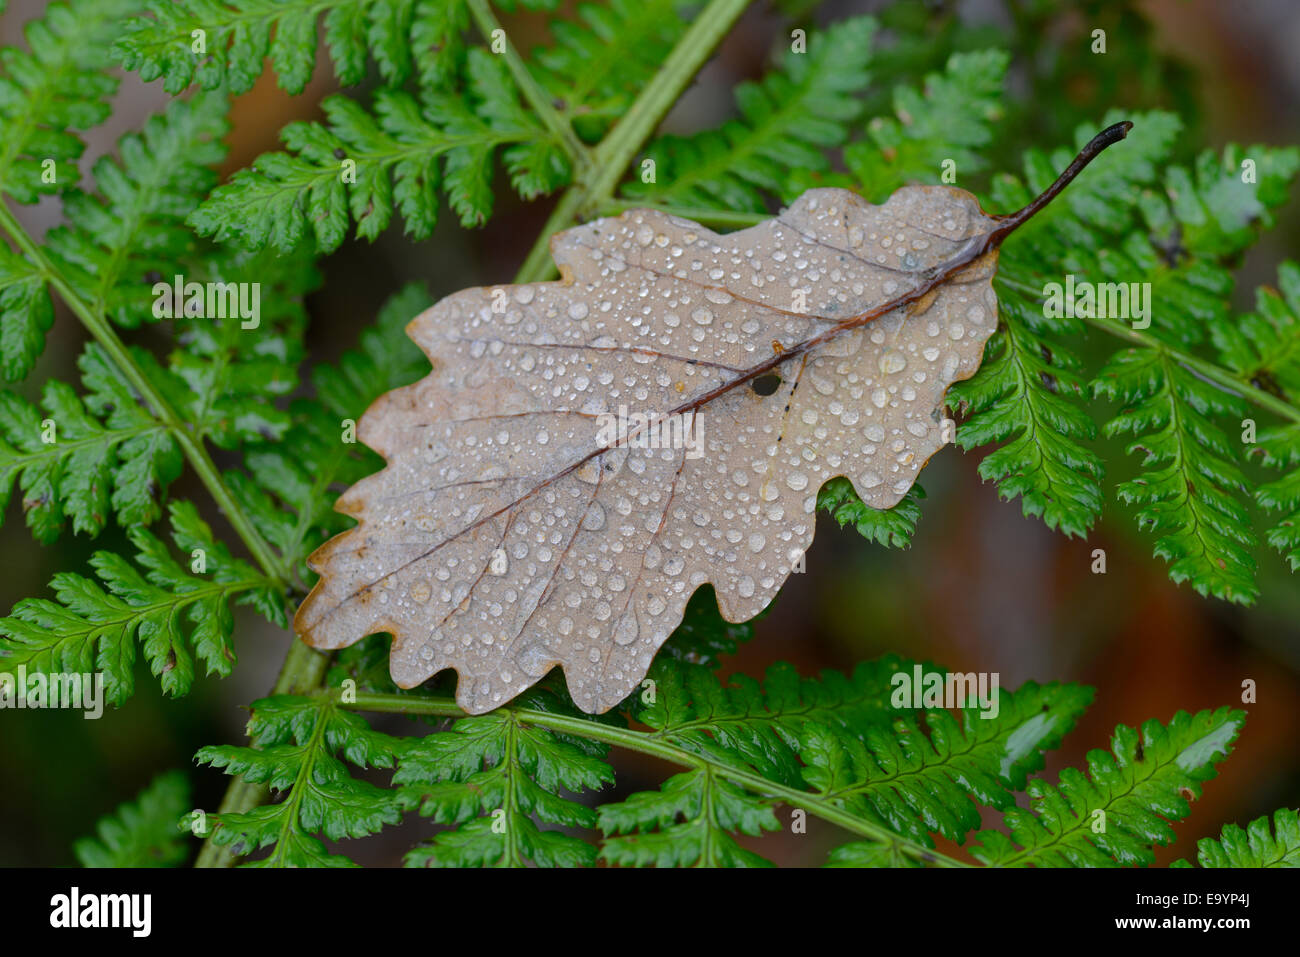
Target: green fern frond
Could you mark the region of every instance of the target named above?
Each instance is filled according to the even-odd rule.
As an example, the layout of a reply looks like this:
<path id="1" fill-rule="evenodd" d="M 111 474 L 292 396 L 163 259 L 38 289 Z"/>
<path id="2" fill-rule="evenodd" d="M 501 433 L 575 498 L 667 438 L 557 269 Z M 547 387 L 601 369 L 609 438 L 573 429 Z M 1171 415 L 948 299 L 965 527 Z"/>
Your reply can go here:
<path id="1" fill-rule="evenodd" d="M 107 72 L 111 62 L 106 50 L 122 19 L 135 9 L 135 0 L 73 0 L 48 5 L 43 18 L 30 21 L 25 28 L 29 52 L 13 46 L 0 49 L 0 192 L 20 203 L 34 203 L 43 195 L 59 192 L 76 183 L 78 176 L 76 162 L 85 146 L 76 133 L 97 126 L 110 114 L 108 100 L 117 89 L 117 80 Z"/>
<path id="2" fill-rule="evenodd" d="M 1196 346 L 1227 319 L 1233 282 L 1230 266 L 1256 239 L 1260 231 L 1273 225 L 1272 210 L 1286 201 L 1289 183 L 1300 168 L 1300 150 L 1254 146 L 1245 151 L 1230 144 L 1219 157 L 1207 150 L 1197 158 L 1193 171 L 1175 165 L 1163 172 L 1161 193 L 1146 191 L 1139 200 L 1140 218 L 1122 242 L 1097 252 L 1097 274 L 1109 281 L 1150 281 L 1153 303 L 1159 303 L 1159 310 L 1152 309 L 1150 335 L 1174 345 Z M 1244 183 L 1243 152 L 1251 156 L 1253 180 Z"/>
<path id="3" fill-rule="evenodd" d="M 1165 199 L 1146 192 L 1139 203 L 1147 231 L 1133 231 L 1119 249 L 1098 256 L 1099 274 L 1109 281 L 1150 281 L 1153 301 L 1161 304 L 1150 316 L 1152 347 L 1124 350 L 1113 357 L 1092 383 L 1092 392 L 1122 404 L 1120 412 L 1105 425 L 1105 434 L 1133 436 L 1129 451 L 1143 453 L 1143 473 L 1118 487 L 1120 500 L 1138 505 L 1137 522 L 1157 535 L 1155 554 L 1170 562 L 1169 575 L 1176 582 L 1189 581 L 1199 593 L 1248 604 L 1258 595 L 1253 552 L 1256 542 L 1248 507 L 1253 485 L 1236 465 L 1241 452 L 1213 420 L 1231 419 L 1234 431 L 1247 409 L 1238 396 L 1208 382 L 1181 364 L 1160 343 L 1185 346 L 1202 343 L 1206 328 L 1228 327 L 1232 277 L 1225 264 L 1252 243 L 1258 229 L 1271 224 L 1271 208 L 1285 199 L 1287 185 L 1300 167 L 1300 151 L 1251 147 L 1254 179 L 1242 169 L 1242 151 L 1229 146 L 1220 158 L 1206 152 L 1198 158 L 1194 174 L 1174 166 L 1164 176 Z"/>
<path id="4" fill-rule="evenodd" d="M 1200 797 L 1201 783 L 1216 776 L 1215 765 L 1228 755 L 1244 721 L 1244 713 L 1224 708 L 1191 715 L 1181 711 L 1166 725 L 1148 720 L 1139 732 L 1120 724 L 1112 738 L 1111 751 L 1089 751 L 1087 775 L 1073 768 L 1062 771 L 1056 786 L 1035 778 L 1029 782 L 1030 809 L 1013 808 L 1002 817 L 1010 835 L 990 830 L 980 831 L 970 852 L 983 863 L 993 866 L 1083 866 L 1150 865 L 1154 859 L 1153 846 L 1169 844 L 1174 836 L 1172 824 L 1190 813 L 1189 800 Z"/>
<path id="5" fill-rule="evenodd" d="M 1084 391 L 1079 360 L 1061 341 L 1090 325 L 1127 335 L 1125 323 L 1103 314 L 1055 315 L 1045 305 L 1047 282 L 1062 283 L 1072 273 L 1091 283 L 1150 283 L 1150 329 L 1138 337 L 1144 348 L 1119 352 L 1087 387 L 1093 396 L 1108 396 L 1126 407 L 1104 427 L 1106 435 L 1130 434 L 1137 439 L 1129 450 L 1146 452 L 1146 474 L 1118 486 L 1121 501 L 1139 504 L 1139 524 L 1157 531 L 1156 554 L 1170 561 L 1173 581 L 1189 581 L 1201 593 L 1247 603 L 1255 598 L 1253 537 L 1245 501 L 1254 489 L 1235 464 L 1237 454 L 1213 420 L 1242 414 L 1245 406 L 1232 394 L 1188 371 L 1180 355 L 1161 349 L 1194 346 L 1229 325 L 1230 263 L 1268 224 L 1300 162 L 1297 150 L 1228 147 L 1220 157 L 1205 152 L 1190 171 L 1174 165 L 1156 177 L 1179 126 L 1171 115 L 1156 113 L 1137 118 L 1126 148 L 1104 156 L 1004 249 L 996 282 L 1004 320 L 977 375 L 949 392 L 967 416 L 956 439 L 965 449 L 1002 441 L 980 464 L 981 476 L 997 481 L 1002 498 L 1021 496 L 1023 511 L 1070 535 L 1085 535 L 1101 513 L 1101 460 L 1084 444 L 1095 436 L 1095 426 L 1077 402 Z M 1066 150 L 1049 158 L 1032 150 L 1025 156 L 1026 184 L 1001 176 L 992 190 L 996 204 L 1016 209 L 1047 184 L 1069 158 Z M 1080 128 L 1076 140 L 1082 144 L 1093 128 Z"/>
<path id="6" fill-rule="evenodd" d="M 246 92 L 261 75 L 268 56 L 280 86 L 291 94 L 302 93 L 316 65 L 317 19 L 324 13 L 324 38 L 339 84 L 354 85 L 365 79 L 367 59 L 373 59 L 385 83 L 399 85 L 415 73 L 427 81 L 440 79 L 454 66 L 469 19 L 462 0 L 182 0 L 150 0 L 145 16 L 132 17 L 112 51 L 128 70 L 137 71 L 145 82 L 163 78 L 166 91 L 176 95 L 195 82 L 209 90 L 225 84 L 235 93 Z M 523 0 L 498 4 L 503 8 L 554 9 L 555 0 Z"/>
<path id="7" fill-rule="evenodd" d="M 1228 824 L 1223 828 L 1220 839 L 1204 838 L 1198 842 L 1197 861 L 1202 868 L 1300 868 L 1300 813 L 1293 809 L 1282 808 L 1275 811 L 1273 818 L 1273 831 L 1270 833 L 1269 818 L 1264 816 L 1252 821 L 1244 831 L 1235 824 Z M 1173 862 L 1172 867 L 1192 867 L 1185 859 Z"/>
<path id="8" fill-rule="evenodd" d="M 328 695 L 311 698 L 277 695 L 253 703 L 247 731 L 253 747 L 217 746 L 201 748 L 195 760 L 288 794 L 284 801 L 245 812 L 214 816 L 213 841 L 245 855 L 273 845 L 270 855 L 249 865 L 257 867 L 337 867 L 356 866 L 347 857 L 328 852 L 316 832 L 331 840 L 366 836 L 400 821 L 401 810 L 397 793 L 352 777 L 340 756 L 358 767 L 393 768 L 404 742 L 372 730 L 363 719 L 340 709 Z"/>
<path id="9" fill-rule="evenodd" d="M 621 803 L 601 805 L 598 819 L 605 838 L 599 856 L 608 863 L 621 866 L 689 867 L 755 867 L 772 866 L 766 859 L 740 846 L 732 835 L 736 833 L 754 836 L 781 828 L 769 801 L 752 795 L 706 768 L 682 773 L 669 778 L 658 791 L 636 793 Z"/>
<path id="10" fill-rule="evenodd" d="M 348 97 L 334 96 L 322 103 L 327 123 L 292 123 L 282 133 L 290 153 L 267 153 L 219 189 L 189 218 L 198 233 L 223 241 L 232 239 L 253 250 L 269 245 L 285 253 L 312 237 L 321 253 L 337 249 L 355 220 L 357 237 L 372 239 L 389 225 L 395 209 L 401 213 L 409 237 L 427 239 L 435 224 L 441 191 L 464 226 L 479 225 L 490 216 L 493 204 L 491 181 L 492 159 L 499 149 L 516 189 L 528 199 L 566 183 L 571 171 L 560 147 L 520 102 L 500 60 L 477 48 L 468 55 L 467 97 L 428 93 L 419 100 L 401 91 L 383 88 L 376 93 L 373 115 Z"/>
<path id="11" fill-rule="evenodd" d="M 40 408 L 9 392 L 0 393 L 0 513 L 16 481 L 21 493 L 27 522 L 38 541 L 53 541 L 70 517 L 74 531 L 97 536 L 112 513 L 123 526 L 147 525 L 160 514 L 160 498 L 182 469 L 181 452 L 171 432 L 143 408 L 98 345 L 90 344 L 79 361 L 88 393 L 83 399 L 62 381 L 47 382 Z"/>
<path id="12" fill-rule="evenodd" d="M 1085 536 L 1103 507 L 1100 481 L 1104 470 L 1100 457 L 1085 444 L 1096 436 L 1096 426 L 1077 402 L 1085 393 L 1081 359 L 1048 333 L 1040 334 L 1042 312 L 1016 298 L 1000 302 L 1003 323 L 985 348 L 985 357 L 977 375 L 950 388 L 946 400 L 964 417 L 954 440 L 965 451 L 996 443 L 1004 443 L 985 455 L 979 466 L 979 477 L 997 484 L 1000 499 L 1020 498 L 1023 514 L 1041 518 L 1047 527 L 1069 536 Z"/>
<path id="13" fill-rule="evenodd" d="M 659 658 L 649 673 L 654 683 L 654 701 L 638 703 L 635 718 L 676 747 L 735 766 L 750 768 L 769 779 L 802 789 L 804 781 L 799 755 L 801 735 L 807 723 L 821 724 L 851 736 L 868 727 L 887 726 L 892 718 L 890 680 L 900 670 L 912 668 L 912 663 L 893 655 L 861 665 L 849 676 L 828 670 L 817 678 L 803 678 L 789 664 L 777 663 L 768 669 L 762 682 L 738 674 L 723 682 L 706 667 Z"/>
<path id="14" fill-rule="evenodd" d="M 1250 486 L 1233 460 L 1239 454 L 1225 434 L 1211 421 L 1214 416 L 1241 418 L 1246 408 L 1242 400 L 1202 381 L 1158 349 L 1132 349 L 1116 354 L 1093 382 L 1094 392 L 1121 404 L 1121 411 L 1104 427 L 1108 436 L 1133 436 L 1127 452 L 1143 454 L 1141 475 L 1118 486 L 1120 500 L 1137 506 L 1138 526 L 1156 534 L 1155 554 L 1170 562 L 1169 575 L 1176 582 L 1189 581 L 1199 593 L 1246 604 L 1258 596 L 1253 551 L 1256 541 L 1246 500 Z"/>
<path id="15" fill-rule="evenodd" d="M 1100 516 L 1102 463 L 1086 443 L 1096 436 L 1095 424 L 1079 405 L 1085 391 L 1079 358 L 1063 341 L 1084 331 L 1077 318 L 1045 318 L 1040 292 L 1046 280 L 1061 281 L 1068 270 L 1085 271 L 1078 249 L 1105 249 L 1104 230 L 1117 231 L 1127 226 L 1143 186 L 1155 180 L 1157 164 L 1167 156 L 1180 124 L 1176 117 L 1158 112 L 1132 117 L 1134 126 L 1122 149 L 1104 153 L 1072 184 L 1070 190 L 1017 233 L 1001 252 L 995 285 L 1002 317 L 1001 327 L 986 347 L 986 358 L 976 376 L 949 389 L 949 404 L 966 416 L 957 430 L 956 443 L 967 450 L 994 443 L 1003 443 L 985 455 L 980 467 L 981 478 L 996 482 L 1002 499 L 1020 498 L 1024 514 L 1041 518 L 1048 527 L 1071 536 L 1085 536 Z M 1010 176 L 995 177 L 992 195 L 997 208 L 1020 209 L 1069 162 L 1064 149 L 1050 157 L 1033 149 L 1025 154 L 1025 184 Z M 1078 128 L 1076 139 L 1081 146 L 1095 131 L 1091 126 Z"/>
<path id="16" fill-rule="evenodd" d="M 830 868 L 918 868 L 926 865 L 923 857 L 911 857 L 904 853 L 900 845 L 884 842 L 850 842 L 832 850 L 825 865 Z"/>
<path id="17" fill-rule="evenodd" d="M 101 158 L 93 168 L 94 191 L 68 190 L 64 196 L 65 223 L 48 233 L 43 251 L 59 278 L 93 311 L 128 329 L 153 320 L 156 297 L 153 292 L 154 282 L 171 282 L 173 273 L 197 256 L 196 241 L 185 225 L 185 219 L 217 181 L 209 166 L 224 158 L 226 97 L 215 92 L 186 101 L 172 101 L 163 114 L 149 118 L 140 134 L 127 134 L 117 144 L 121 159 Z M 49 276 L 36 266 L 5 251 L 0 257 L 0 303 L 4 328 L 0 336 L 0 370 L 10 380 L 25 377 L 42 351 L 53 314 L 45 284 Z"/>
<path id="18" fill-rule="evenodd" d="M 191 807 L 190 787 L 186 776 L 179 770 L 158 775 L 132 802 L 123 803 L 111 814 L 100 819 L 96 826 L 96 836 L 79 839 L 73 847 L 79 863 L 86 868 L 108 868 L 175 867 L 184 863 L 189 853 L 184 834 L 178 827 L 181 818 Z"/>
<path id="19" fill-rule="evenodd" d="M 1233 371 L 1239 379 L 1295 405 L 1300 404 L 1300 266 L 1288 260 L 1278 268 L 1278 289 L 1260 288 L 1256 294 L 1256 312 L 1244 316 L 1234 323 L 1215 323 L 1210 330 L 1222 363 Z M 1267 467 L 1290 472 L 1281 478 L 1261 485 L 1255 490 L 1255 501 L 1267 511 L 1283 515 L 1266 533 L 1268 543 L 1284 555 L 1293 571 L 1300 569 L 1300 424 L 1293 422 L 1257 430 L 1257 445 L 1248 448 L 1247 456 L 1258 459 Z"/>
<path id="20" fill-rule="evenodd" d="M 407 853 L 407 867 L 518 866 L 585 866 L 595 862 L 595 847 L 580 839 L 557 830 L 539 828 L 534 819 L 563 827 L 591 829 L 597 820 L 593 810 L 560 795 L 600 789 L 613 781 L 613 770 L 596 754 L 589 754 L 548 732 L 522 724 L 509 713 L 498 712 L 455 722 L 451 729 L 410 742 L 393 781 L 404 788 L 403 801 L 424 816 L 453 827 Z"/>
<path id="21" fill-rule="evenodd" d="M 1259 486 L 1256 491 L 1256 501 L 1265 511 L 1281 513 L 1282 518 L 1266 532 L 1266 541 L 1284 556 L 1293 571 L 1300 570 L 1300 467 L 1296 467 L 1283 478 Z M 1288 429 L 1260 436 L 1260 446 L 1269 450 L 1265 458 L 1265 464 L 1283 463 L 1293 466 L 1300 466 L 1300 426 L 1293 426 Z"/>
<path id="22" fill-rule="evenodd" d="M 9 618 L 0 619 L 0 669 L 9 673 L 24 665 L 29 673 L 103 673 L 106 700 L 120 707 L 133 693 L 137 641 L 164 691 L 172 696 L 186 694 L 192 686 L 197 658 L 210 674 L 229 675 L 236 660 L 231 644 L 234 623 L 231 604 L 251 605 L 280 627 L 287 623 L 283 601 L 274 585 L 218 542 L 189 502 L 173 502 L 169 507 L 173 541 L 185 564 L 176 560 L 168 546 L 143 527 L 135 526 L 126 532 L 136 551 L 135 564 L 112 552 L 96 551 L 90 563 L 99 581 L 70 573 L 58 573 L 50 583 L 56 599 L 24 599 L 16 604 Z"/>
<path id="23" fill-rule="evenodd" d="M 819 490 L 817 508 L 831 514 L 840 526 L 851 524 L 860 535 L 885 547 L 906 547 L 915 533 L 921 514 L 920 501 L 926 497 L 922 486 L 913 485 L 901 501 L 889 509 L 875 509 L 862 503 L 848 480 L 841 476 L 828 482 Z"/>
<path id="24" fill-rule="evenodd" d="M 764 213 L 769 195 L 788 201 L 800 190 L 791 188 L 791 172 L 796 169 L 820 171 L 830 168 L 825 151 L 848 140 L 850 125 L 863 109 L 858 95 L 867 87 L 876 21 L 868 16 L 839 22 L 809 36 L 807 53 L 785 52 L 780 67 L 759 82 L 742 84 L 735 93 L 741 118 L 724 124 L 720 129 L 684 137 L 668 135 L 653 142 L 645 154 L 656 163 L 656 183 L 629 182 L 623 189 L 624 197 L 643 203 Z"/>
<path id="25" fill-rule="evenodd" d="M 816 723 L 806 724 L 801 735 L 800 752 L 806 782 L 824 797 L 917 842 L 931 846 L 931 831 L 959 844 L 980 822 L 977 805 L 1004 810 L 1015 805 L 1013 791 L 1024 789 L 1027 774 L 1043 767 L 1043 752 L 1057 747 L 1091 701 L 1091 689 L 1075 685 L 1038 686 L 1030 681 L 1015 692 L 1000 691 L 997 712 L 987 716 L 973 701 L 964 707 L 960 724 L 947 710 L 925 710 L 924 725 L 916 717 L 894 717 L 890 724 L 859 728 L 860 737 L 849 737 Z"/>
<path id="26" fill-rule="evenodd" d="M 85 146 L 77 133 L 97 125 L 110 114 L 108 100 L 117 88 L 117 80 L 106 71 L 110 62 L 104 51 L 121 18 L 134 8 L 130 0 L 76 0 L 49 5 L 43 18 L 28 22 L 25 30 L 30 52 L 13 46 L 0 49 L 0 192 L 20 203 L 35 203 L 41 196 L 70 190 L 80 178 L 76 163 Z M 46 336 L 53 322 L 53 308 L 46 286 L 47 276 L 37 266 L 0 245 L 0 375 L 11 382 L 25 377 L 43 350 Z M 66 199 L 70 216 L 85 200 L 75 190 Z M 111 219 L 96 224 L 106 226 L 109 238 L 118 230 Z M 54 230 L 50 239 L 55 242 L 61 230 Z"/>
<path id="27" fill-rule="evenodd" d="M 1120 726 L 1113 741 L 1114 754 L 1089 753 L 1090 778 L 1067 770 L 1056 787 L 1031 778 L 1091 700 L 1091 688 L 1030 683 L 998 695 L 998 714 L 981 718 L 982 703 L 970 702 L 959 715 L 935 708 L 918 715 L 897 698 L 900 672 L 923 683 L 947 673 L 893 656 L 860 665 L 854 674 L 801 678 L 789 665 L 773 666 L 762 685 L 739 675 L 724 683 L 701 666 L 661 657 L 640 699 L 599 718 L 579 713 L 555 684 L 484 716 L 464 718 L 451 699 L 427 688 L 396 693 L 383 669 L 386 642 L 376 640 L 331 674 L 332 693 L 306 698 L 277 698 L 254 705 L 254 748 L 207 748 L 200 756 L 286 793 L 283 803 L 241 817 L 224 816 L 217 840 L 246 854 L 274 842 L 277 850 L 264 863 L 331 864 L 316 839 L 366 835 L 413 808 L 446 829 L 408 854 L 409 866 L 591 865 L 598 852 L 583 836 L 540 828 L 539 823 L 604 833 L 598 858 L 622 866 L 760 866 L 768 863 L 739 839 L 781 829 L 778 805 L 832 822 L 859 838 L 831 852 L 831 866 L 961 865 L 933 848 L 932 834 L 962 841 L 979 823 L 976 804 L 1003 810 L 1011 835 L 981 830 L 971 851 L 983 864 L 1088 866 L 1149 863 L 1152 844 L 1169 842 L 1171 821 L 1181 819 L 1235 739 L 1244 715 L 1227 709 L 1144 724 L 1141 734 Z M 660 787 L 591 809 L 573 797 L 614 781 L 606 752 L 613 745 L 669 761 L 685 769 Z M 332 732 L 329 723 L 344 709 L 400 713 L 426 720 L 454 718 L 448 730 L 400 739 L 377 734 L 358 719 Z M 340 758 L 357 767 L 395 767 L 390 789 L 357 791 Z M 331 827 L 298 809 L 329 800 L 343 805 Z M 1016 808 L 1015 793 L 1028 789 L 1031 810 Z"/>
<path id="28" fill-rule="evenodd" d="M 263 0 L 186 0 L 182 2 L 152 0 L 145 15 L 129 19 L 113 51 L 128 70 L 137 71 L 146 83 L 162 76 L 167 93 L 177 94 L 196 81 L 207 90 L 227 83 L 234 94 L 247 91 L 262 73 L 268 55 L 281 87 L 291 93 L 300 93 L 310 79 L 315 66 L 318 16 L 325 11 L 325 37 L 339 82 L 348 86 L 364 79 L 368 46 L 373 46 L 373 56 L 386 80 L 399 83 L 410 74 L 409 39 L 414 0 L 320 0 L 274 3 Z"/>
<path id="29" fill-rule="evenodd" d="M 196 242 L 183 221 L 216 182 L 216 175 L 209 167 L 223 160 L 226 150 L 220 141 L 227 131 L 225 95 L 208 92 L 188 101 L 172 100 L 163 114 L 149 118 L 140 134 L 128 134 L 119 141 L 120 162 L 105 156 L 94 165 L 95 195 L 74 190 L 63 198 L 68 225 L 57 228 L 48 235 L 45 245 L 56 267 L 91 307 L 127 329 L 151 320 L 154 305 L 153 282 L 171 281 L 176 263 L 192 256 Z"/>

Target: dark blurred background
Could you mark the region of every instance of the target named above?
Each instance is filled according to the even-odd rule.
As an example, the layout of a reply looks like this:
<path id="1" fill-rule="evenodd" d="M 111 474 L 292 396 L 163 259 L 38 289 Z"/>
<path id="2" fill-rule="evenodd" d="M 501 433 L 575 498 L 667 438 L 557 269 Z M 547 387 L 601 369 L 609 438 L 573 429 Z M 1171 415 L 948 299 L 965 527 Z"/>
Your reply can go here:
<path id="1" fill-rule="evenodd" d="M 1242 680 L 1255 679 L 1259 694 L 1236 748 L 1159 861 L 1194 855 L 1196 839 L 1300 801 L 1300 589 L 1275 552 L 1261 552 L 1261 600 L 1249 610 L 1209 600 L 1171 582 L 1127 509 L 1111 501 L 1102 524 L 1087 541 L 1069 540 L 1022 516 L 1018 502 L 1005 503 L 975 474 L 980 456 L 949 449 L 932 460 L 921 481 L 929 496 L 911 548 L 886 551 L 823 519 L 804 574 L 793 576 L 750 642 L 723 669 L 757 674 L 781 658 L 809 674 L 895 651 L 962 671 L 997 671 L 1008 688 L 1028 679 L 1084 682 L 1098 689 L 1093 707 L 1048 764 L 1049 775 L 1107 744 L 1114 726 L 1240 702 Z M 939 67 L 953 48 L 1007 44 L 1009 35 L 1035 38 L 1016 53 L 1010 84 L 1023 107 L 1008 111 L 992 168 L 1005 168 L 1025 145 L 1062 146 L 1076 122 L 1099 119 L 1107 108 L 1171 107 L 1184 115 L 1183 156 L 1232 141 L 1283 145 L 1300 142 L 1300 4 L 1287 0 L 1051 4 L 1065 13 L 1047 18 L 1037 2 L 905 3 L 756 3 L 667 121 L 675 133 L 714 126 L 730 114 L 734 83 L 760 76 L 790 25 L 781 11 L 815 24 L 892 7 L 923 23 L 921 60 Z M 246 704 L 269 691 L 290 639 L 287 634 L 242 611 L 235 643 L 241 663 L 228 681 L 199 680 L 189 698 L 166 701 L 142 664 L 133 700 L 94 723 L 73 712 L 5 712 L 0 719 L 0 864 L 73 864 L 71 842 L 164 769 L 188 767 L 197 807 L 216 808 L 228 779 L 190 762 L 203 744 L 242 742 Z M 447 214 L 432 240 L 412 245 L 394 227 L 373 244 L 351 242 L 323 261 L 324 285 L 311 299 L 310 361 L 330 360 L 352 344 L 386 298 L 409 279 L 423 279 L 436 298 L 466 286 L 510 281 L 547 214 L 549 203 L 519 204 L 501 184 L 497 213 L 485 230 L 465 232 Z M 33 544 L 14 496 L 0 531 L 0 612 L 24 597 L 49 595 L 45 584 L 57 570 L 84 571 L 93 549 L 119 547 L 122 537 L 111 529 L 93 543 L 67 534 L 52 548 Z M 289 98 L 269 74 L 235 104 L 226 175 L 278 145 L 277 133 L 290 120 L 319 118 L 318 102 L 334 85 L 322 52 L 313 84 L 302 97 Z M 1249 310 L 1255 285 L 1273 282 L 1278 261 L 1296 256 L 1300 203 L 1294 197 L 1240 269 L 1237 306 Z M 160 86 L 127 75 L 110 122 L 92 133 L 82 170 L 166 101 Z M 21 389 L 31 397 L 49 377 L 70 378 L 83 336 L 79 324 L 61 308 L 45 357 Z M 817 864 L 842 835 L 812 820 L 806 837 L 778 833 L 752 845 L 778 864 Z M 364 863 L 391 865 L 430 828 L 423 820 L 346 848 Z M 670 770 L 634 756 L 615 755 L 620 791 L 657 785 Z M 18 0 L 0 20 L 0 43 L 22 43 L 21 28 L 44 4 Z M 544 16 L 506 18 L 513 41 L 524 52 L 547 39 Z M 1102 445 L 1107 491 L 1132 472 L 1119 445 Z M 38 236 L 58 220 L 57 201 L 18 211 Z M 1125 50 L 1157 48 L 1163 68 L 1134 70 Z M 1089 33 L 1096 25 L 1108 29 L 1110 54 L 1086 60 Z M 208 503 L 199 484 L 186 476 L 171 493 Z M 1081 343 L 1093 369 L 1113 342 Z M 1106 549 L 1108 574 L 1090 573 L 1093 548 Z M 1052 108 L 1038 106 L 1043 84 L 1052 84 Z M 895 78 L 882 68 L 881 104 Z M 402 731 L 401 719 L 384 719 L 378 726 Z"/>

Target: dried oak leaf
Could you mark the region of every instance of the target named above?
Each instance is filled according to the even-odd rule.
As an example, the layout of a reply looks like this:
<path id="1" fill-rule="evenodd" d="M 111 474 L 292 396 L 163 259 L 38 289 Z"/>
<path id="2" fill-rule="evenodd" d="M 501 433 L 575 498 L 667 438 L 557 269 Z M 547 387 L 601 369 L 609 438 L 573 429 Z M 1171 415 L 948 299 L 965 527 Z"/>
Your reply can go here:
<path id="1" fill-rule="evenodd" d="M 412 320 L 407 332 L 432 360 L 428 377 L 377 399 L 360 422 L 358 437 L 385 457 L 388 466 L 347 491 L 336 506 L 360 522 L 316 551 L 309 562 L 323 577 L 298 611 L 294 628 L 317 648 L 341 648 L 377 631 L 392 632 L 391 673 L 399 687 L 413 687 L 446 667 L 458 671 L 457 704 L 479 714 L 504 703 L 560 664 L 573 700 L 587 713 L 607 711 L 636 689 L 698 586 L 712 582 L 723 619 L 740 623 L 768 605 L 814 537 L 816 491 L 831 477 L 846 476 L 867 505 L 887 509 L 903 497 L 930 456 L 952 436 L 943 414 L 945 389 L 975 372 L 998 317 L 992 282 L 1000 240 L 1055 194 L 1051 191 L 1013 217 L 988 217 L 969 193 L 951 187 L 905 187 L 878 207 L 840 189 L 811 189 L 777 218 L 727 236 L 657 211 L 635 210 L 565 231 L 551 241 L 561 281 L 461 290 Z M 619 410 L 647 415 L 614 439 L 602 429 Z"/>

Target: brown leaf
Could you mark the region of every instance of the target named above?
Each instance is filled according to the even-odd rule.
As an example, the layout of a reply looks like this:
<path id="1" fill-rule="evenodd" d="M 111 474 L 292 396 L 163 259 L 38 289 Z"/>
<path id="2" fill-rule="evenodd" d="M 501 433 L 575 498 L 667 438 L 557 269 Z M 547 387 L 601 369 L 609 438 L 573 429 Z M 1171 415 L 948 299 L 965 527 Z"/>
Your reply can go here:
<path id="1" fill-rule="evenodd" d="M 640 209 L 563 232 L 551 240 L 562 281 L 463 290 L 413 319 L 407 331 L 433 362 L 426 379 L 382 396 L 362 418 L 358 435 L 389 464 L 342 495 L 337 507 L 361 523 L 318 549 L 310 563 L 323 577 L 298 611 L 294 627 L 312 646 L 338 649 L 380 630 L 395 635 L 390 668 L 397 685 L 410 688 L 449 666 L 460 674 L 456 701 L 469 713 L 482 713 L 510 699 L 560 664 L 575 702 L 588 713 L 607 711 L 636 689 L 696 588 L 711 581 L 726 620 L 747 621 L 769 603 L 813 540 L 817 490 L 832 476 L 847 476 L 867 505 L 885 509 L 900 501 L 926 462 L 952 435 L 943 418 L 944 393 L 952 382 L 974 374 L 998 313 L 991 283 L 1001 240 L 1056 194 L 1093 157 L 1082 154 L 1051 190 L 1013 217 L 988 217 L 969 193 L 949 187 L 906 187 L 878 207 L 839 189 L 811 189 L 775 220 L 726 236 L 664 213 Z M 646 415 L 613 435 L 608 414 Z M 1089 144 L 1096 152 L 1125 134 L 1116 126 Z"/>

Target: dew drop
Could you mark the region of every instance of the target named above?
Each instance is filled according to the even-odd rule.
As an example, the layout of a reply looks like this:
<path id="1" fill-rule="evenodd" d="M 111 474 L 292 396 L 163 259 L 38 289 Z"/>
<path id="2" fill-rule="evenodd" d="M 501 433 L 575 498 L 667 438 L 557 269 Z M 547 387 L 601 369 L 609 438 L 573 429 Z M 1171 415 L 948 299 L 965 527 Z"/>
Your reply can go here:
<path id="1" fill-rule="evenodd" d="M 634 642 L 638 635 L 638 623 L 634 613 L 629 612 L 620 619 L 614 630 L 614 641 L 621 646 L 625 646 Z"/>
<path id="2" fill-rule="evenodd" d="M 551 665 L 552 656 L 541 642 L 537 642 L 524 649 L 515 659 L 517 665 L 529 676 L 535 678 L 540 677 L 548 671 Z"/>
<path id="3" fill-rule="evenodd" d="M 583 519 L 582 524 L 582 528 L 588 531 L 599 531 L 605 527 L 607 519 L 605 508 L 600 502 L 592 502 Z"/>
<path id="4" fill-rule="evenodd" d="M 882 372 L 886 374 L 893 374 L 902 371 L 906 365 L 906 358 L 902 353 L 895 349 L 890 349 L 881 354 L 879 361 L 879 366 Z"/>

